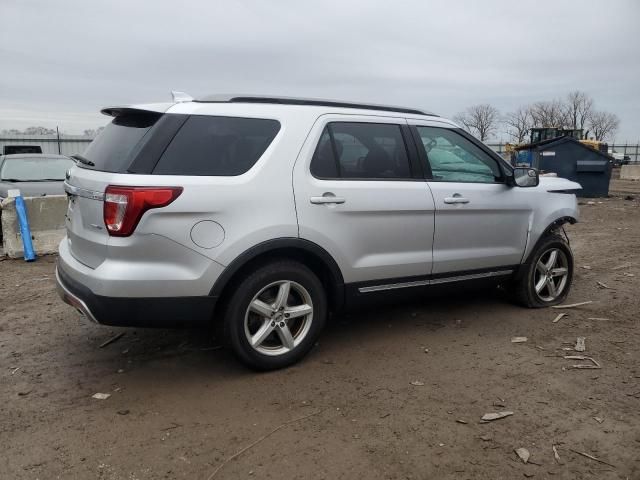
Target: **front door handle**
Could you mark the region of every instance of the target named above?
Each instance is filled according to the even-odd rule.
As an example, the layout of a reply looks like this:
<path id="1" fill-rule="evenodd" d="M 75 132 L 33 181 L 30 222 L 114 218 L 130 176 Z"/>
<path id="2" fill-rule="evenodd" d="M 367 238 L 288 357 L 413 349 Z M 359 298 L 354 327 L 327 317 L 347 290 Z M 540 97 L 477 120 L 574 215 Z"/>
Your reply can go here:
<path id="1" fill-rule="evenodd" d="M 445 197 L 444 199 L 444 203 L 447 204 L 466 204 L 470 202 L 470 200 L 461 196 L 461 195 L 457 193 L 450 197 Z"/>
<path id="2" fill-rule="evenodd" d="M 341 197 L 337 197 L 332 193 L 328 192 L 320 196 L 315 196 L 310 198 L 310 202 L 313 204 L 342 204 L 346 202 L 346 199 Z"/>

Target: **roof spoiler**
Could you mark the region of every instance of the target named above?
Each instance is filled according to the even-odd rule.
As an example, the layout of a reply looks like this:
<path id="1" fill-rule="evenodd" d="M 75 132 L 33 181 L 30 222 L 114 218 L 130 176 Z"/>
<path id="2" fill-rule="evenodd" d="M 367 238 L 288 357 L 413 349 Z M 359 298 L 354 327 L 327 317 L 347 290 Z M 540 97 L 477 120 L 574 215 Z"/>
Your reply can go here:
<path id="1" fill-rule="evenodd" d="M 145 108 L 125 107 L 116 106 L 114 107 L 107 107 L 101 110 L 102 114 L 113 117 L 116 117 L 124 115 L 137 114 L 160 115 L 162 112 L 151 110 L 143 109 Z"/>

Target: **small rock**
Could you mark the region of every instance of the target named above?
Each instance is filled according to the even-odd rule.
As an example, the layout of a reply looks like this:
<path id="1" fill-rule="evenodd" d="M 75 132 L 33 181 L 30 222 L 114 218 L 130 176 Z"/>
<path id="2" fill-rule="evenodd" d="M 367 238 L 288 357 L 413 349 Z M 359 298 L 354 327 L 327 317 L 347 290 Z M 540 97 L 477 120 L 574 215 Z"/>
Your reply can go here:
<path id="1" fill-rule="evenodd" d="M 636 198 L 632 195 L 627 195 L 623 198 L 626 200 L 631 201 L 635 199 Z"/>
<path id="2" fill-rule="evenodd" d="M 467 424 L 468 422 L 464 420 L 460 419 L 456 419 L 456 422 L 460 424 Z"/>
<path id="3" fill-rule="evenodd" d="M 128 415 L 130 412 L 130 410 L 126 409 L 124 410 L 120 410 L 116 412 L 120 415 Z"/>
<path id="4" fill-rule="evenodd" d="M 594 417 L 592 418 L 600 424 L 604 422 L 604 418 L 598 417 Z"/>
<path id="5" fill-rule="evenodd" d="M 104 400 L 108 399 L 111 395 L 112 394 L 104 393 L 94 393 L 96 394 L 92 395 L 92 398 L 100 400 Z"/>
<path id="6" fill-rule="evenodd" d="M 493 438 L 489 435 L 481 435 L 479 438 L 483 441 L 491 441 L 492 439 Z"/>
<path id="7" fill-rule="evenodd" d="M 515 452 L 522 461 L 526 464 L 528 461 L 530 457 L 530 452 L 525 448 L 518 448 L 514 450 Z"/>
<path id="8" fill-rule="evenodd" d="M 512 343 L 523 343 L 528 341 L 528 338 L 526 337 L 512 337 L 511 342 Z"/>
<path id="9" fill-rule="evenodd" d="M 415 386 L 423 386 L 425 385 L 424 382 L 416 380 L 413 381 L 409 383 L 412 385 Z"/>
<path id="10" fill-rule="evenodd" d="M 429 353 L 429 349 L 427 348 L 425 348 L 424 351 L 424 353 Z"/>
<path id="11" fill-rule="evenodd" d="M 586 349 L 585 340 L 587 339 L 584 337 L 577 337 L 577 339 L 575 347 L 575 351 L 580 352 L 584 352 Z"/>
<path id="12" fill-rule="evenodd" d="M 122 374 L 120 373 L 124 373 L 124 369 L 119 369 L 118 368 L 117 373 Z"/>
<path id="13" fill-rule="evenodd" d="M 484 414 L 481 419 L 485 421 L 491 421 L 501 419 L 510 416 L 514 414 L 514 412 L 510 411 L 501 411 L 503 412 L 488 413 Z"/>
<path id="14" fill-rule="evenodd" d="M 559 455 L 558 450 L 556 445 L 552 445 L 552 449 L 554 453 L 554 457 L 556 462 L 559 464 L 561 463 L 561 460 Z"/>

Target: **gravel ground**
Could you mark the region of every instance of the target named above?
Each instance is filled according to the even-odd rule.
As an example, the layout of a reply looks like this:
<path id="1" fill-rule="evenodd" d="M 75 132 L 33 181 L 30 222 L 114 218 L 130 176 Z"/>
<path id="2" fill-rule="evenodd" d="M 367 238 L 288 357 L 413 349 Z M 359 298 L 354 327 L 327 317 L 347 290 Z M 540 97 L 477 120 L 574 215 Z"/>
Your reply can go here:
<path id="1" fill-rule="evenodd" d="M 574 287 L 567 303 L 593 301 L 590 305 L 566 310 L 526 310 L 510 303 L 499 292 L 430 300 L 335 318 L 305 362 L 284 370 L 259 375 L 240 366 L 227 350 L 218 348 L 206 332 L 132 329 L 121 330 L 90 324 L 57 298 L 54 287 L 54 257 L 39 258 L 34 264 L 5 260 L 0 263 L 0 475 L 9 479 L 99 478 L 104 479 L 310 478 L 512 479 L 525 477 L 567 479 L 640 479 L 640 329 L 640 182 L 615 181 L 612 198 L 582 202 L 582 222 L 568 229 L 577 264 Z M 603 368 L 582 370 L 570 368 L 581 361 L 563 359 L 579 336 L 586 337 L 586 350 Z M 513 416 L 482 424 L 482 414 L 509 410 Z M 524 447 L 532 454 L 528 465 L 519 460 L 513 449 Z M 126 335 L 103 349 L 98 346 L 120 331 Z M 528 336 L 527 343 L 512 344 L 513 336 Z M 105 401 L 91 398 L 97 392 L 111 394 Z M 569 315 L 552 324 L 560 311 Z M 601 463 L 576 452 L 582 452 L 607 463 Z"/>

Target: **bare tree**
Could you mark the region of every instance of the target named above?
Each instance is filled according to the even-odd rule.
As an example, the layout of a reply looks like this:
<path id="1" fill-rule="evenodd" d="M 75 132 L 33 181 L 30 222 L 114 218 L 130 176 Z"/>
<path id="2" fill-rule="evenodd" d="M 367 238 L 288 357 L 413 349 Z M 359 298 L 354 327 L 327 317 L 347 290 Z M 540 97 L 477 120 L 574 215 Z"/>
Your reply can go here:
<path id="1" fill-rule="evenodd" d="M 86 129 L 83 131 L 83 135 L 87 137 L 94 138 L 98 136 L 104 129 L 106 127 L 102 126 L 96 129 Z"/>
<path id="2" fill-rule="evenodd" d="M 39 126 L 32 126 L 34 127 L 29 127 L 25 129 L 23 133 L 26 135 L 48 135 L 55 134 L 57 130 Z"/>
<path id="3" fill-rule="evenodd" d="M 482 141 L 486 141 L 496 130 L 500 120 L 500 113 L 496 108 L 488 104 L 483 104 L 470 107 L 463 112 L 455 116 L 453 120 L 460 124 L 468 131 L 476 136 Z"/>
<path id="4" fill-rule="evenodd" d="M 593 109 L 593 100 L 587 93 L 575 90 L 567 95 L 565 108 L 568 122 L 570 127 L 574 129 L 584 129 L 588 119 Z"/>
<path id="5" fill-rule="evenodd" d="M 595 140 L 602 141 L 606 139 L 610 139 L 615 135 L 620 123 L 618 116 L 612 113 L 600 111 L 594 111 L 590 113 L 587 122 L 589 130 L 592 133 Z"/>
<path id="6" fill-rule="evenodd" d="M 523 143 L 527 137 L 528 134 L 533 125 L 533 120 L 530 107 L 528 106 L 523 107 L 521 106 L 514 111 L 506 114 L 503 121 L 507 126 L 507 132 L 514 142 L 519 143 Z"/>
<path id="7" fill-rule="evenodd" d="M 567 112 L 565 105 L 560 100 L 554 100 L 550 101 L 543 101 L 534 103 L 530 109 L 534 127 L 554 127 L 561 128 L 566 126 L 569 124 Z"/>

